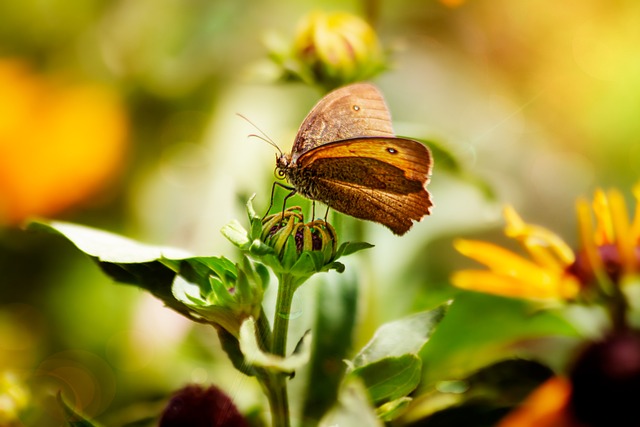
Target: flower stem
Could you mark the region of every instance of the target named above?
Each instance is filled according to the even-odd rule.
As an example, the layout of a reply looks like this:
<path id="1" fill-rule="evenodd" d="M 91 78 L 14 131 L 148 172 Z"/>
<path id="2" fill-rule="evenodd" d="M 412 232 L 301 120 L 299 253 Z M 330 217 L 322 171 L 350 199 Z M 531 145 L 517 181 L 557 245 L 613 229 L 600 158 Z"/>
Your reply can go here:
<path id="1" fill-rule="evenodd" d="M 271 353 L 278 356 L 285 357 L 287 349 L 287 340 L 289 323 L 292 301 L 295 290 L 294 277 L 288 274 L 279 275 L 279 281 L 278 292 L 276 300 L 276 308 L 274 317 Z M 290 427 L 287 385 L 288 375 L 281 373 L 275 372 L 270 375 L 267 395 L 268 395 L 272 417 L 272 421 L 273 427 Z"/>
<path id="2" fill-rule="evenodd" d="M 288 330 L 291 309 L 293 296 L 295 291 L 293 277 L 288 274 L 284 274 L 279 277 L 279 284 L 276 302 L 276 308 L 274 317 L 273 336 L 273 341 L 271 351 L 273 354 L 284 357 L 286 353 Z"/>
<path id="3" fill-rule="evenodd" d="M 263 391 L 267 397 L 269 404 L 272 422 L 272 427 L 290 427 L 288 401 L 286 383 L 286 377 L 279 373 L 270 372 L 268 369 L 260 368 L 257 376 Z"/>

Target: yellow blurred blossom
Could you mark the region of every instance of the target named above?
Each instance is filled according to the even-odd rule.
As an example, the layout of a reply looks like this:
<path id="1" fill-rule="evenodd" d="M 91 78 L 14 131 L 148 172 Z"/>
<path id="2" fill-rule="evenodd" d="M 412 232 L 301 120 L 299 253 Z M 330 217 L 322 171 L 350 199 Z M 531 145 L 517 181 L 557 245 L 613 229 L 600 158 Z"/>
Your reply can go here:
<path id="1" fill-rule="evenodd" d="M 10 371 L 0 372 L 0 425 L 5 426 L 14 426 L 22 425 L 19 420 L 20 412 L 26 409 L 30 399 L 30 394 L 23 383 L 19 379 L 16 374 Z"/>
<path id="2" fill-rule="evenodd" d="M 121 168 L 127 141 L 127 120 L 121 104 L 113 92 L 107 88 L 96 84 L 63 84 L 32 71 L 20 60 L 0 59 L 0 168 L 0 223 L 17 224 L 30 215 L 52 216 L 87 199 L 114 177 Z"/>
<path id="3" fill-rule="evenodd" d="M 583 199 L 578 201 L 577 207 L 579 232 L 581 244 L 576 261 L 570 271 L 584 283 L 593 281 L 618 283 L 622 277 L 637 274 L 640 270 L 640 185 L 636 185 L 633 191 L 636 201 L 635 213 L 633 218 L 629 218 L 623 195 L 617 190 L 604 191 L 599 189 L 595 192 L 595 196 L 590 208 L 588 201 Z M 595 219 L 594 225 L 591 212 L 593 211 Z"/>
<path id="4" fill-rule="evenodd" d="M 457 272 L 452 276 L 452 283 L 461 288 L 514 297 L 541 299 L 568 299 L 574 297 L 579 289 L 579 284 L 575 277 L 566 273 L 566 269 L 573 261 L 573 255 L 564 242 L 556 235 L 544 228 L 524 223 L 512 207 L 506 207 L 504 213 L 507 221 L 506 234 L 520 242 L 531 256 L 528 258 L 494 244 L 485 242 L 459 239 L 454 242 L 455 248 L 464 255 L 486 265 L 490 270 L 465 270 Z"/>
<path id="5" fill-rule="evenodd" d="M 629 220 L 623 196 L 616 189 L 607 192 L 596 190 L 591 210 L 587 201 L 579 200 L 577 204 L 578 220 L 581 242 L 578 252 L 573 252 L 560 237 L 545 228 L 525 223 L 512 207 L 507 206 L 503 212 L 507 223 L 505 230 L 506 235 L 521 244 L 527 253 L 526 257 L 491 243 L 459 239 L 453 243 L 456 249 L 463 254 L 487 266 L 488 270 L 465 270 L 454 273 L 451 283 L 460 288 L 514 297 L 537 299 L 556 299 L 567 300 L 577 297 L 579 292 L 593 288 L 592 282 L 605 280 L 617 283 L 622 275 L 637 273 L 640 265 L 640 185 L 633 190 L 638 202 L 634 218 Z M 592 219 L 592 210 L 596 220 L 594 227 Z M 599 291 L 606 290 L 596 287 Z"/>

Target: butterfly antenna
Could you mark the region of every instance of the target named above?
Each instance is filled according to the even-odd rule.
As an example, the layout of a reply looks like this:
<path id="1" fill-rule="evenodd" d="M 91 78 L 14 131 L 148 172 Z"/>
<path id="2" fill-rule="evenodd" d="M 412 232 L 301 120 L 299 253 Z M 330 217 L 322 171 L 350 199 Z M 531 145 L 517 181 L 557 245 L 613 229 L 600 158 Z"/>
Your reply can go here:
<path id="1" fill-rule="evenodd" d="M 276 143 L 263 131 L 259 127 L 246 117 L 239 113 L 235 113 L 240 117 L 246 121 L 257 130 L 261 134 L 249 134 L 248 137 L 255 137 L 262 140 L 272 146 L 282 155 L 282 151 Z"/>

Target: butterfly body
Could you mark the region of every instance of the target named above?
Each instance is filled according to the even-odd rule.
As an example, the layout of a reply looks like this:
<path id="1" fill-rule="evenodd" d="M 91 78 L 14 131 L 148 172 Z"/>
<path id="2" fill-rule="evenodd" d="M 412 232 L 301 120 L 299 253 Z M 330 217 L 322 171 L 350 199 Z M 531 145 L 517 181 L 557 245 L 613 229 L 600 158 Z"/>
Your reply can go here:
<path id="1" fill-rule="evenodd" d="M 296 192 L 312 200 L 319 201 L 338 211 L 354 217 L 381 223 L 400 235 L 406 233 L 415 221 L 430 213 L 432 203 L 425 186 L 429 179 L 432 161 L 428 148 L 417 141 L 394 136 L 389 112 L 379 91 L 373 85 L 362 83 L 340 88 L 328 94 L 313 108 L 301 126 L 291 154 L 282 154 L 277 159 L 277 170 L 292 185 Z"/>

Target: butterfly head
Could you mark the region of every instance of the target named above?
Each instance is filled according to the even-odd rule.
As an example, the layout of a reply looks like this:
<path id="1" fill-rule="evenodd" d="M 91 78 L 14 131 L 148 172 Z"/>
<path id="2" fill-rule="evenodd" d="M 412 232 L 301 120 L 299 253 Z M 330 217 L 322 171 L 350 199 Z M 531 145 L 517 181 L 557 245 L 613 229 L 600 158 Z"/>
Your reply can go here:
<path id="1" fill-rule="evenodd" d="M 287 175 L 287 171 L 291 166 L 292 162 L 290 154 L 286 153 L 280 153 L 276 155 L 276 174 L 279 178 L 283 178 Z"/>

